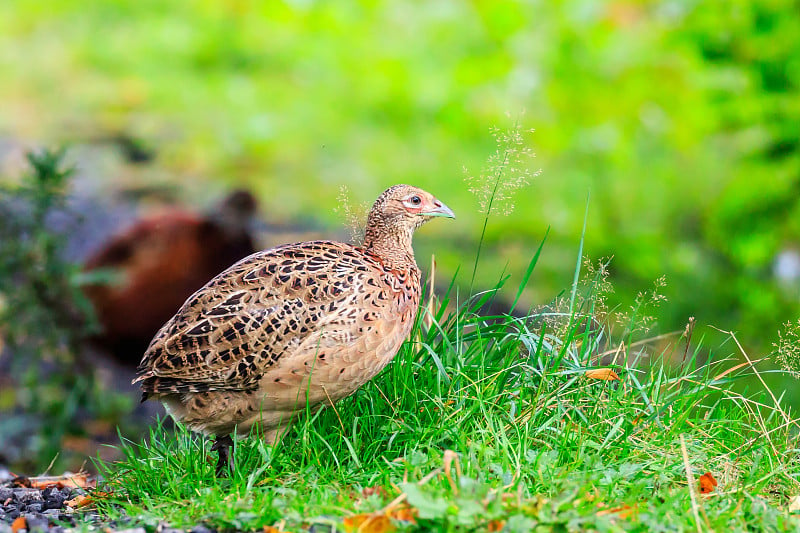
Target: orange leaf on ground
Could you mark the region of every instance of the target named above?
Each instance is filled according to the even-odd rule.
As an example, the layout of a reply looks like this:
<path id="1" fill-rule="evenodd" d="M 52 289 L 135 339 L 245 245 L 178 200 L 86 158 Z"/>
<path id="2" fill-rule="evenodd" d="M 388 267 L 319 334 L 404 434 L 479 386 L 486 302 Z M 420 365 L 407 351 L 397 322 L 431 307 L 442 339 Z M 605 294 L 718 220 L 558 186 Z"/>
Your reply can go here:
<path id="1" fill-rule="evenodd" d="M 620 380 L 619 376 L 612 370 L 608 368 L 602 368 L 596 369 L 589 370 L 585 372 L 585 376 L 591 379 L 603 380 L 605 381 Z"/>
<path id="2" fill-rule="evenodd" d="M 27 522 L 25 517 L 20 516 L 13 521 L 11 525 L 11 529 L 13 533 L 17 533 L 19 531 L 23 529 L 27 530 Z"/>
<path id="3" fill-rule="evenodd" d="M 506 522 L 505 520 L 492 520 L 488 523 L 487 528 L 489 532 L 498 532 L 502 531 L 505 526 Z"/>
<path id="4" fill-rule="evenodd" d="M 87 488 L 94 486 L 94 482 L 90 481 L 86 473 L 78 473 L 61 476 L 43 476 L 30 478 L 30 483 L 33 488 L 43 489 L 49 487 L 66 488 Z"/>
<path id="5" fill-rule="evenodd" d="M 65 505 L 72 508 L 82 507 L 88 505 L 92 502 L 92 497 L 85 495 L 79 495 L 74 498 L 65 502 Z"/>
<path id="6" fill-rule="evenodd" d="M 710 472 L 706 472 L 698 479 L 700 494 L 708 494 L 714 491 L 714 488 L 719 484 Z"/>
<path id="7" fill-rule="evenodd" d="M 418 509 L 405 505 L 407 506 L 402 506 L 387 512 L 387 516 L 395 520 L 406 522 L 409 522 L 415 524 L 418 513 Z"/>
<path id="8" fill-rule="evenodd" d="M 345 530 L 349 532 L 368 533 L 385 533 L 394 532 L 396 529 L 388 516 L 379 514 L 360 514 L 344 518 L 343 523 Z"/>
<path id="9" fill-rule="evenodd" d="M 596 513 L 597 516 L 602 516 L 612 514 L 617 514 L 621 519 L 626 519 L 630 517 L 636 513 L 637 509 L 628 505 L 623 505 L 623 506 L 607 509 L 601 510 Z"/>

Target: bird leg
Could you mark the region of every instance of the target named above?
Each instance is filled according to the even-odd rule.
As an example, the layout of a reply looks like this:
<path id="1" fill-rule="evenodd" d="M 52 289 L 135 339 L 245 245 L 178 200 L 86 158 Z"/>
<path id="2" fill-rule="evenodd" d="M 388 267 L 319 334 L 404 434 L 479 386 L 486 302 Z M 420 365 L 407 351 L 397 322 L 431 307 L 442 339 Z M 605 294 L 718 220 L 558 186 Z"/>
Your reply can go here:
<path id="1" fill-rule="evenodd" d="M 218 461 L 216 467 L 216 474 L 218 478 L 227 477 L 234 469 L 234 463 L 232 454 L 230 453 L 230 449 L 233 445 L 233 441 L 230 435 L 225 435 L 223 436 L 217 436 L 210 450 L 218 452 Z"/>

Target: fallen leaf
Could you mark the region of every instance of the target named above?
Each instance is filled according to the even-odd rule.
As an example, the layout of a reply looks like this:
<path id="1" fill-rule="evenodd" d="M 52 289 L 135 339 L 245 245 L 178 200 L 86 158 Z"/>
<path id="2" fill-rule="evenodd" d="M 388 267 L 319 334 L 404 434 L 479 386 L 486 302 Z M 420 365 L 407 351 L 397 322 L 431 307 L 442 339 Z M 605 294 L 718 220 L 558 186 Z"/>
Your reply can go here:
<path id="1" fill-rule="evenodd" d="M 65 505 L 71 508 L 83 507 L 92 503 L 92 498 L 87 495 L 79 495 L 65 502 Z"/>
<path id="2" fill-rule="evenodd" d="M 710 472 L 706 472 L 700 477 L 698 481 L 699 485 L 699 490 L 701 494 L 708 494 L 714 491 L 714 488 L 719 484 Z"/>
<path id="3" fill-rule="evenodd" d="M 29 482 L 31 487 L 41 489 L 50 487 L 65 488 L 89 488 L 93 486 L 94 482 L 90 481 L 87 474 L 81 472 L 76 474 L 70 474 L 62 476 L 43 476 L 30 478 Z"/>
<path id="4" fill-rule="evenodd" d="M 800 512 L 800 494 L 799 494 L 789 501 L 788 510 L 791 514 L 792 513 Z"/>
<path id="5" fill-rule="evenodd" d="M 12 487 L 26 488 L 30 488 L 32 487 L 30 479 L 24 476 L 19 476 L 12 479 L 11 483 Z"/>
<path id="6" fill-rule="evenodd" d="M 374 514 L 362 514 L 346 517 L 343 521 L 345 531 L 363 533 L 385 533 L 394 532 L 396 529 L 388 516 L 380 514 Z"/>
<path id="7" fill-rule="evenodd" d="M 505 520 L 492 520 L 487 524 L 487 528 L 489 532 L 497 532 L 502 531 L 505 526 L 506 522 Z"/>
<path id="8" fill-rule="evenodd" d="M 405 505 L 392 510 L 387 512 L 387 516 L 395 520 L 416 524 L 416 518 L 418 513 L 416 509 L 409 506 Z"/>
<path id="9" fill-rule="evenodd" d="M 13 533 L 17 533 L 23 529 L 27 530 L 27 522 L 25 517 L 21 516 L 13 521 L 11 525 L 11 529 Z"/>
<path id="10" fill-rule="evenodd" d="M 588 378 L 607 381 L 620 380 L 619 376 L 611 369 L 607 368 L 602 368 L 598 369 L 594 369 L 586 371 L 584 375 Z"/>
<path id="11" fill-rule="evenodd" d="M 602 516 L 612 514 L 616 514 L 619 518 L 626 519 L 630 517 L 636 513 L 636 508 L 632 507 L 628 505 L 625 505 L 613 508 L 601 510 L 596 513 L 597 516 Z"/>

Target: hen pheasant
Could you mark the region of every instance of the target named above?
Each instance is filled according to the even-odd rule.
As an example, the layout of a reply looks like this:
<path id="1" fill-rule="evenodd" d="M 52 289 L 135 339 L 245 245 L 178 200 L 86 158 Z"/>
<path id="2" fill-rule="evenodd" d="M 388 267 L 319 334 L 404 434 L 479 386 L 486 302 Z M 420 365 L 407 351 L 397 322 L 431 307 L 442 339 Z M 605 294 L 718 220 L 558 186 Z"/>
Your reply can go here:
<path id="1" fill-rule="evenodd" d="M 143 401 L 151 397 L 161 400 L 171 415 L 192 430 L 217 437 L 213 448 L 219 452 L 218 475 L 234 467 L 229 452 L 232 433 L 246 434 L 255 425 L 270 443 L 279 438 L 293 418 L 308 406 L 312 409 L 345 398 L 371 379 L 393 359 L 412 328 L 421 296 L 420 271 L 413 256 L 412 237 L 415 230 L 433 217 L 455 217 L 451 210 L 429 193 L 409 185 L 395 185 L 381 194 L 369 212 L 363 246 L 330 241 L 314 241 L 283 245 L 247 256 L 211 280 L 185 302 L 176 315 L 160 329 L 142 359 L 135 382 L 141 385 Z"/>
<path id="2" fill-rule="evenodd" d="M 124 364 L 136 365 L 155 334 L 185 300 L 212 277 L 232 263 L 256 251 L 249 229 L 256 215 L 257 205 L 254 197 L 247 191 L 233 191 L 208 215 L 174 210 L 145 218 L 114 237 L 86 261 L 84 270 L 113 269 L 120 277 L 119 283 L 88 285 L 84 290 L 97 314 L 102 330 L 93 340 Z"/>

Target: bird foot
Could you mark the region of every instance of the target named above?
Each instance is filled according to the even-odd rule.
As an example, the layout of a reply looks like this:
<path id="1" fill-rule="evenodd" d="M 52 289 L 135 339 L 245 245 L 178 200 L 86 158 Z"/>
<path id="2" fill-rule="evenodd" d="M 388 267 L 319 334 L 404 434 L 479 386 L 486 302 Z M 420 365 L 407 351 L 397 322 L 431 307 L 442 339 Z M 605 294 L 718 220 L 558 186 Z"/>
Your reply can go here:
<path id="1" fill-rule="evenodd" d="M 230 452 L 230 449 L 233 445 L 233 441 L 230 435 L 223 436 L 218 436 L 211 448 L 212 451 L 218 451 L 218 461 L 216 467 L 216 474 L 218 478 L 228 477 L 234 470 L 234 465 L 233 456 Z"/>

